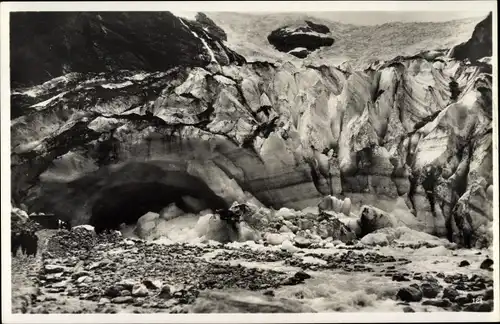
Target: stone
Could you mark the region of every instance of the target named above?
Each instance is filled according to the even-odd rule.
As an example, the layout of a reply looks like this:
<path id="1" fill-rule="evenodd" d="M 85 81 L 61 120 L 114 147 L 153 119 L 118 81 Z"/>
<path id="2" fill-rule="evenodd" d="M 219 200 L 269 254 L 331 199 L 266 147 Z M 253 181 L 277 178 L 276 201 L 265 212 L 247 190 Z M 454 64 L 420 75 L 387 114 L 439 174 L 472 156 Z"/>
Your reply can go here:
<path id="1" fill-rule="evenodd" d="M 284 208 L 280 208 L 275 214 L 275 217 L 281 217 L 285 220 L 291 220 L 295 218 L 296 218 L 296 212 L 293 210 L 288 208 L 282 207 Z"/>
<path id="2" fill-rule="evenodd" d="M 417 302 L 421 300 L 422 300 L 422 291 L 418 288 L 413 287 L 409 286 L 410 287 L 406 287 L 400 288 L 397 294 L 397 297 L 402 300 L 408 302 Z"/>
<path id="3" fill-rule="evenodd" d="M 493 260 L 489 258 L 486 258 L 480 265 L 480 269 L 491 270 L 493 270 L 492 265 L 493 267 Z"/>
<path id="4" fill-rule="evenodd" d="M 124 289 L 120 291 L 120 295 L 123 296 L 131 296 L 131 291 L 126 289 Z"/>
<path id="5" fill-rule="evenodd" d="M 308 248 L 310 245 L 311 247 L 312 242 L 308 239 L 302 236 L 297 235 L 297 236 L 294 237 L 294 245 L 300 248 Z"/>
<path id="6" fill-rule="evenodd" d="M 136 281 L 132 279 L 126 279 L 122 280 L 115 285 L 120 286 L 127 290 L 131 290 L 132 288 L 136 283 Z"/>
<path id="7" fill-rule="evenodd" d="M 289 228 L 285 225 L 283 225 L 279 230 L 280 233 L 290 233 L 292 232 L 290 228 Z"/>
<path id="8" fill-rule="evenodd" d="M 296 252 L 300 250 L 295 246 L 293 244 L 290 240 L 285 240 L 281 245 L 280 249 L 291 253 L 295 253 Z"/>
<path id="9" fill-rule="evenodd" d="M 465 267 L 470 265 L 470 263 L 466 260 L 462 260 L 459 264 L 458 266 L 461 267 Z"/>
<path id="10" fill-rule="evenodd" d="M 104 305 L 110 303 L 111 301 L 107 298 L 106 298 L 103 297 L 99 299 L 98 304 L 99 305 Z"/>
<path id="11" fill-rule="evenodd" d="M 148 295 L 148 290 L 146 286 L 142 284 L 137 284 L 132 287 L 132 296 L 137 297 L 144 297 Z"/>
<path id="12" fill-rule="evenodd" d="M 60 273 L 65 271 L 67 269 L 64 267 L 59 265 L 47 264 L 43 267 L 45 273 Z"/>
<path id="13" fill-rule="evenodd" d="M 410 280 L 407 276 L 409 275 L 405 273 L 397 273 L 392 276 L 392 281 L 396 281 L 400 282 L 405 281 L 410 281 Z"/>
<path id="14" fill-rule="evenodd" d="M 475 303 L 471 303 L 464 305 L 463 311 L 470 312 L 492 312 L 493 310 L 493 304 L 492 300 L 491 300 L 487 302 Z"/>
<path id="15" fill-rule="evenodd" d="M 279 51 L 288 53 L 290 52 L 300 58 L 304 58 L 306 54 L 300 54 L 302 48 L 307 51 L 315 50 L 321 47 L 333 45 L 334 39 L 332 38 L 328 27 L 308 21 L 306 21 L 306 24 L 294 26 L 286 26 L 275 29 L 269 34 L 267 38 L 270 44 L 274 46 Z"/>
<path id="16" fill-rule="evenodd" d="M 453 302 L 460 294 L 457 290 L 450 287 L 446 287 L 443 291 L 443 298 L 446 298 Z"/>
<path id="17" fill-rule="evenodd" d="M 120 296 L 121 291 L 118 288 L 118 287 L 113 286 L 106 289 L 104 295 L 105 293 L 105 296 L 113 298 L 119 296 Z"/>
<path id="18" fill-rule="evenodd" d="M 162 286 L 160 291 L 158 295 L 158 297 L 164 299 L 168 299 L 172 298 L 172 294 L 170 286 L 166 285 L 165 285 L 163 286 Z"/>
<path id="19" fill-rule="evenodd" d="M 407 306 L 403 308 L 403 312 L 408 313 L 414 313 L 415 311 L 414 309 L 408 306 Z"/>
<path id="20" fill-rule="evenodd" d="M 302 219 L 302 218 L 298 220 L 298 226 L 300 230 L 305 230 L 312 229 L 314 224 L 313 224 L 312 220 L 308 219 Z"/>
<path id="21" fill-rule="evenodd" d="M 425 282 L 420 285 L 420 288 L 422 292 L 424 298 L 435 298 L 440 293 L 441 289 L 442 289 L 440 285 L 435 282 Z"/>
<path id="22" fill-rule="evenodd" d="M 134 301 L 133 297 L 129 296 L 119 296 L 121 297 L 116 297 L 111 300 L 112 303 L 119 304 L 132 303 Z"/>
<path id="23" fill-rule="evenodd" d="M 462 306 L 473 301 L 473 298 L 470 294 L 466 296 L 459 296 L 455 298 L 454 302 Z"/>
<path id="24" fill-rule="evenodd" d="M 493 300 L 494 294 L 494 290 L 491 288 L 490 288 L 486 290 L 483 295 L 483 300 L 485 301 L 489 300 Z"/>
<path id="25" fill-rule="evenodd" d="M 141 282 L 146 286 L 146 288 L 151 290 L 160 289 L 161 285 L 161 282 L 157 281 L 153 281 L 148 279 L 146 279 Z"/>
<path id="26" fill-rule="evenodd" d="M 264 236 L 264 237 L 267 242 L 271 245 L 281 245 L 284 241 L 288 239 L 288 236 L 285 235 L 285 233 L 278 234 L 274 233 L 269 233 Z"/>
<path id="27" fill-rule="evenodd" d="M 422 303 L 422 305 L 426 306 L 427 305 L 444 308 L 447 308 L 453 305 L 452 304 L 449 299 L 430 299 L 428 300 L 424 300 Z"/>

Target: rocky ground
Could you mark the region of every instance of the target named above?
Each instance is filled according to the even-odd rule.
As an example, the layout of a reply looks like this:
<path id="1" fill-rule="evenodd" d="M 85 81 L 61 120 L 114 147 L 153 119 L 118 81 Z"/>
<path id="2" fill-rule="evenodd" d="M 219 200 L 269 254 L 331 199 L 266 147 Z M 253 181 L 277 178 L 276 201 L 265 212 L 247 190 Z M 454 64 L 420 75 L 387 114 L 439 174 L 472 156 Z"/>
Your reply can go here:
<path id="1" fill-rule="evenodd" d="M 413 312 L 418 311 L 463 311 L 486 312 L 493 310 L 493 296 L 492 261 L 488 259 L 486 250 L 460 250 L 445 246 L 428 247 L 424 244 L 411 246 L 372 246 L 356 243 L 331 242 L 306 248 L 287 249 L 283 247 L 250 243 L 162 244 L 142 240 L 125 238 L 117 234 L 97 237 L 95 233 L 84 228 L 71 230 L 42 231 L 41 252 L 36 258 L 19 256 L 13 259 L 13 313 L 128 313 L 270 312 L 395 311 Z"/>

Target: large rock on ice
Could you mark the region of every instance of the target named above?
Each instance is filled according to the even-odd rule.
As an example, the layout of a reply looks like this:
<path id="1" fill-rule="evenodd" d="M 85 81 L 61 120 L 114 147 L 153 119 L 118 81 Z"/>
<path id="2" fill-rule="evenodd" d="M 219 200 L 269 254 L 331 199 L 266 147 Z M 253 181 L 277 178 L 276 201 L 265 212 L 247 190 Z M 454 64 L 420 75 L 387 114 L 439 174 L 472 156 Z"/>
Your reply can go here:
<path id="1" fill-rule="evenodd" d="M 303 48 L 307 51 L 313 51 L 321 47 L 333 45 L 334 39 L 331 37 L 329 28 L 323 25 L 317 24 L 310 21 L 305 21 L 306 24 L 299 26 L 287 26 L 279 28 L 271 32 L 268 37 L 268 41 L 278 50 L 284 52 L 296 51 L 296 55 L 304 51 L 297 51 L 296 48 Z M 296 56 L 301 57 L 301 55 L 297 55 Z"/>

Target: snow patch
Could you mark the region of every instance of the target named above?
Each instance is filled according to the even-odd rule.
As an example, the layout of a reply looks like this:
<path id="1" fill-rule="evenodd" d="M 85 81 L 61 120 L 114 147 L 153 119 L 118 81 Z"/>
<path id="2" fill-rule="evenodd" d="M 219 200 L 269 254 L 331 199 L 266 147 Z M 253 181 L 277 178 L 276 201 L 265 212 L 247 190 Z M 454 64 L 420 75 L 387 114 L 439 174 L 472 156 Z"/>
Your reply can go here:
<path id="1" fill-rule="evenodd" d="M 104 84 L 100 86 L 107 89 L 112 89 L 123 88 L 134 84 L 130 81 L 125 81 L 125 82 L 113 84 Z"/>

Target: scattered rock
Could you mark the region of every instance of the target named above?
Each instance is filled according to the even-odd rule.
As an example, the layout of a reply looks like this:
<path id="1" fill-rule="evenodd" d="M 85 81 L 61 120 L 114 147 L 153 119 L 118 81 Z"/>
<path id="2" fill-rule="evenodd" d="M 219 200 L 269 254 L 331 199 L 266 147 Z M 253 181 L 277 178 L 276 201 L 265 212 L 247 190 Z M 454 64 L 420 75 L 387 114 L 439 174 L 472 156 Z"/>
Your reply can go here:
<path id="1" fill-rule="evenodd" d="M 460 293 L 456 290 L 450 287 L 446 287 L 443 292 L 443 298 L 447 298 L 451 301 L 453 302 L 459 295 L 460 297 Z"/>
<path id="2" fill-rule="evenodd" d="M 446 308 L 450 307 L 452 305 L 451 301 L 445 298 L 446 299 L 433 300 L 435 299 L 426 300 L 422 302 L 422 305 L 428 305 L 437 307 Z"/>
<path id="3" fill-rule="evenodd" d="M 123 296 L 131 296 L 131 291 L 126 289 L 122 289 L 124 290 L 121 290 L 120 295 Z"/>
<path id="4" fill-rule="evenodd" d="M 422 300 L 422 292 L 419 288 L 412 286 L 408 286 L 410 287 L 404 287 L 398 290 L 397 297 L 402 300 L 408 302 L 417 302 L 421 300 Z"/>
<path id="5" fill-rule="evenodd" d="M 397 273 L 392 276 L 392 280 L 395 281 L 401 282 L 404 281 L 410 281 L 410 280 L 407 276 L 409 275 L 406 273 Z"/>
<path id="6" fill-rule="evenodd" d="M 472 303 L 464 305 L 464 306 L 463 310 L 467 312 L 492 312 L 493 310 L 493 303 L 491 299 L 490 301 L 478 303 Z"/>
<path id="7" fill-rule="evenodd" d="M 441 286 L 439 285 L 435 282 L 424 282 L 426 283 L 422 283 L 420 287 L 421 291 L 422 291 L 423 297 L 428 298 L 434 298 L 439 294 L 441 290 Z"/>
<path id="8" fill-rule="evenodd" d="M 165 286 L 162 286 L 160 291 L 158 295 L 158 297 L 162 298 L 163 299 L 170 299 L 172 296 L 171 290 L 170 286 L 167 285 L 163 285 Z"/>
<path id="9" fill-rule="evenodd" d="M 145 288 L 152 290 L 159 289 L 161 287 L 161 283 L 157 281 L 152 281 L 148 279 L 145 280 L 144 279 L 142 283 L 147 287 Z"/>
<path id="10" fill-rule="evenodd" d="M 480 265 L 480 269 L 490 270 L 491 271 L 493 270 L 492 265 L 493 267 L 493 260 L 489 258 L 486 258 Z"/>
<path id="11" fill-rule="evenodd" d="M 294 237 L 294 244 L 296 247 L 303 248 L 309 248 L 312 243 L 310 240 L 302 236 L 297 235 L 297 236 Z"/>
<path id="12" fill-rule="evenodd" d="M 289 253 L 293 253 L 298 251 L 299 250 L 295 245 L 294 247 L 293 243 L 289 241 L 291 240 L 286 240 L 282 243 L 281 248 L 281 250 L 289 252 Z"/>
<path id="13" fill-rule="evenodd" d="M 107 288 L 105 292 L 105 296 L 113 298 L 116 297 L 120 296 L 120 294 L 121 290 L 114 286 L 111 287 Z"/>
<path id="14" fill-rule="evenodd" d="M 119 304 L 132 303 L 134 301 L 133 297 L 129 296 L 119 296 L 121 297 L 116 297 L 111 300 L 112 303 Z"/>
<path id="15" fill-rule="evenodd" d="M 473 302 L 473 298 L 472 295 L 468 294 L 467 296 L 459 296 L 455 298 L 454 302 L 462 306 L 469 303 Z"/>
<path id="16" fill-rule="evenodd" d="M 137 284 L 132 287 L 132 296 L 137 297 L 144 297 L 148 295 L 148 291 L 147 287 L 143 284 Z"/>
<path id="17" fill-rule="evenodd" d="M 268 290 L 263 293 L 264 295 L 274 297 L 275 295 L 274 291 L 272 290 Z"/>
<path id="18" fill-rule="evenodd" d="M 465 267 L 470 265 L 470 263 L 466 260 L 464 260 L 460 262 L 458 266 L 461 267 Z"/>
<path id="19" fill-rule="evenodd" d="M 493 300 L 494 294 L 494 290 L 491 288 L 485 291 L 483 295 L 483 299 L 484 301 Z"/>
<path id="20" fill-rule="evenodd" d="M 415 311 L 414 309 L 408 306 L 407 306 L 403 308 L 403 312 L 408 313 L 414 313 Z"/>
<path id="21" fill-rule="evenodd" d="M 54 273 L 58 273 L 63 272 L 66 270 L 65 267 L 58 265 L 46 264 L 44 267 L 44 272 L 46 273 L 50 273 L 50 274 Z"/>

